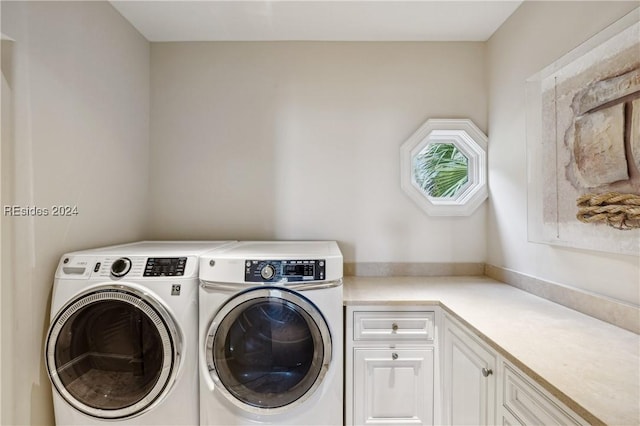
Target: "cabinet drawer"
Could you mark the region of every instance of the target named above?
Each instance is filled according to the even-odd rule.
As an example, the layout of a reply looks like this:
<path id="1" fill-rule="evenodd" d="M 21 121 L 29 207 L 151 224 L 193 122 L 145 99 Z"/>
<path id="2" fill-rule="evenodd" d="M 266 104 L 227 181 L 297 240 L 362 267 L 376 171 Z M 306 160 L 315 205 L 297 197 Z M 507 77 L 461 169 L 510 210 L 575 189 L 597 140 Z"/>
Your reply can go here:
<path id="1" fill-rule="evenodd" d="M 505 364 L 504 375 L 504 407 L 516 417 L 521 424 L 531 425 L 535 424 L 544 425 L 578 425 L 582 424 L 567 411 L 557 404 L 534 385 L 527 380 L 512 368 L 509 364 Z"/>
<path id="2" fill-rule="evenodd" d="M 434 312 L 418 311 L 368 312 L 360 312 L 356 311 L 354 314 L 354 340 L 379 340 L 392 341 L 415 340 L 433 340 L 434 330 Z"/>

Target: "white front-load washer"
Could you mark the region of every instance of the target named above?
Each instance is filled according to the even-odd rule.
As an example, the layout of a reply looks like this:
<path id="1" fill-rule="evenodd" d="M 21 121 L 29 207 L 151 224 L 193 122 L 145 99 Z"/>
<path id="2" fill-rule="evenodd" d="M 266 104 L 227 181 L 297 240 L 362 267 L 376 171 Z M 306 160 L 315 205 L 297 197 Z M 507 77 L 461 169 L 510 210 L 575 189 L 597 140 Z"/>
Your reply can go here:
<path id="1" fill-rule="evenodd" d="M 227 245 L 231 242 L 162 242 L 147 241 L 64 254 L 56 270 L 51 309 L 51 322 L 45 345 L 45 361 L 54 390 L 53 397 L 56 425 L 193 425 L 199 423 L 197 350 L 198 316 L 198 255 Z"/>
<path id="2" fill-rule="evenodd" d="M 238 243 L 201 257 L 199 306 L 200 376 L 200 424 L 209 426 L 262 424 L 283 425 L 343 425 L 343 307 L 342 288 L 343 258 L 337 244 L 333 241 L 265 242 L 247 242 Z"/>

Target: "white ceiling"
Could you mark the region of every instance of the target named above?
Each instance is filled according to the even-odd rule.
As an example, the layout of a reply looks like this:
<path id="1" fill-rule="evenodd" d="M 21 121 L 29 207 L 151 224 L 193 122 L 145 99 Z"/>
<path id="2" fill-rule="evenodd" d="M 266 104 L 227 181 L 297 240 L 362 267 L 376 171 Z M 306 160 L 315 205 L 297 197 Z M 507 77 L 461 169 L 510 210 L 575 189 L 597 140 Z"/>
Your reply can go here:
<path id="1" fill-rule="evenodd" d="M 251 1 L 240 0 L 230 1 L 111 1 L 112 5 L 142 34 L 151 42 L 172 41 L 267 41 L 281 40 L 354 41 L 486 41 L 522 2 L 509 0 L 493 1 L 476 0 L 472 1 L 451 1 L 351 0 L 313 1 L 309 0 Z"/>

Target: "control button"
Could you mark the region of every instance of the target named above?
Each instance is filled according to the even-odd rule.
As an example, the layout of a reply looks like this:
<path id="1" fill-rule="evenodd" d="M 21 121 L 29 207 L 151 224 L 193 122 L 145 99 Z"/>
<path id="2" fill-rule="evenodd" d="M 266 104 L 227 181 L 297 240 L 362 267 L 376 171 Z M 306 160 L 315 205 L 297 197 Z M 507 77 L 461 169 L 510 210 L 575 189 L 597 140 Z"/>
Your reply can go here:
<path id="1" fill-rule="evenodd" d="M 120 258 L 113 262 L 111 269 L 111 274 L 115 277 L 120 277 L 124 276 L 128 273 L 131 268 L 131 260 L 127 258 Z"/>
<path id="2" fill-rule="evenodd" d="M 275 268 L 271 265 L 268 264 L 261 269 L 260 274 L 263 279 L 267 280 L 271 280 L 275 275 Z"/>

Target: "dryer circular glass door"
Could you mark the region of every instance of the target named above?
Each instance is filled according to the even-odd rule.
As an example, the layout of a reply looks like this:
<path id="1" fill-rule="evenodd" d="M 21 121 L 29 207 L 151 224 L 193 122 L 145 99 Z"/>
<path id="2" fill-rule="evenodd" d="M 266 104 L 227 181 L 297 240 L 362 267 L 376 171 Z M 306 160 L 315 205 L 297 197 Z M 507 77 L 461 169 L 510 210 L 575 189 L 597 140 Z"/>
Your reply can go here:
<path id="1" fill-rule="evenodd" d="M 56 390 L 70 405 L 90 416 L 108 419 L 117 419 L 135 416 L 143 413 L 164 397 L 171 387 L 178 369 L 182 338 L 172 318 L 162 305 L 137 289 L 120 285 L 97 287 L 74 298 L 61 309 L 52 322 L 47 337 L 45 358 L 50 378 Z"/>
<path id="2" fill-rule="evenodd" d="M 262 414 L 275 414 L 292 408 L 311 396 L 320 384 L 329 367 L 332 349 L 330 332 L 324 317 L 315 305 L 299 293 L 284 288 L 265 287 L 251 289 L 238 294 L 227 302 L 215 316 L 208 331 L 205 349 L 208 368 L 214 382 L 223 385 L 217 387 L 231 402 L 247 411 Z"/>

